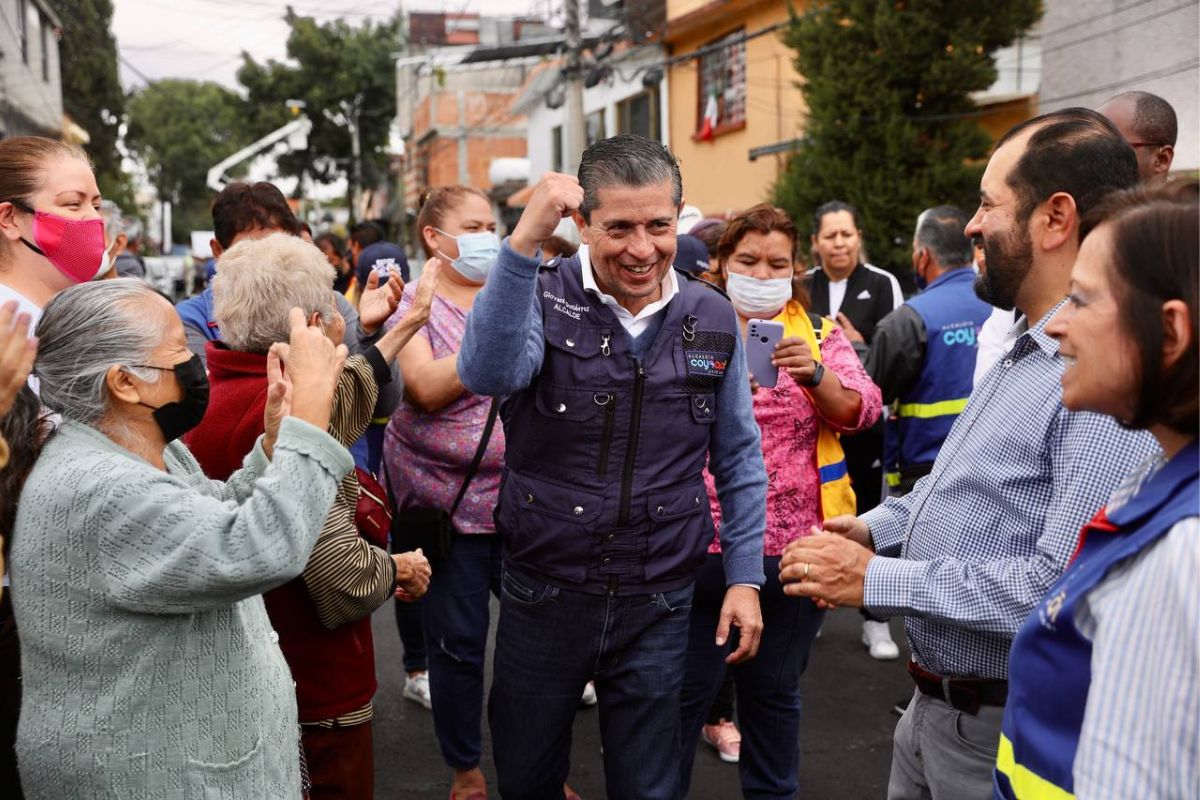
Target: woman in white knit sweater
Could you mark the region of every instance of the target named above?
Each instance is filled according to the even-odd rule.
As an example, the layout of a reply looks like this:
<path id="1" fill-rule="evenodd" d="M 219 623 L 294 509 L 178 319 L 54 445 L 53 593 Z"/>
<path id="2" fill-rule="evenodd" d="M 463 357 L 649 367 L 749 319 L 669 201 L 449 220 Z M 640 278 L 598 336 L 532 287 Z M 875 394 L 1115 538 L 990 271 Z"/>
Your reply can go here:
<path id="1" fill-rule="evenodd" d="M 290 344 L 273 347 L 265 435 L 228 483 L 209 481 L 177 437 L 201 418 L 207 401 L 207 378 L 187 349 L 184 331 L 171 306 L 140 281 L 118 280 L 72 286 L 49 303 L 37 328 L 42 402 L 63 421 L 47 442 L 21 493 L 11 554 L 12 594 L 21 635 L 24 694 L 17 746 L 23 789 L 29 798 L 89 797 L 138 798 L 295 798 L 301 796 L 296 709 L 292 684 L 259 595 L 299 574 L 352 459 L 326 432 L 334 388 L 346 355 L 294 309 Z"/>

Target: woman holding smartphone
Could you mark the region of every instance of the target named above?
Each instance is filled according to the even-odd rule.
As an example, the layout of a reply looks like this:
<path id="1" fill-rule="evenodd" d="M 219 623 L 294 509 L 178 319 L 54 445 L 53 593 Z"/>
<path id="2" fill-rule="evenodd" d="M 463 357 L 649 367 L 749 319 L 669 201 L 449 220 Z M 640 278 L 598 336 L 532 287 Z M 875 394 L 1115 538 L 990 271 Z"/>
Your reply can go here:
<path id="1" fill-rule="evenodd" d="M 782 326 L 782 337 L 751 379 L 755 417 L 761 429 L 764 457 L 770 481 L 764 549 L 766 580 L 760 599 L 765 628 L 757 658 L 730 667 L 735 681 L 742 733 L 739 767 L 743 793 L 747 796 L 794 796 L 798 790 L 800 679 L 824 613 L 808 600 L 785 597 L 777 577 L 783 546 L 827 517 L 854 511 L 855 501 L 838 438 L 841 433 L 859 431 L 873 424 L 881 412 L 881 394 L 863 369 L 849 342 L 830 320 L 809 313 L 803 286 L 792 280 L 798 240 L 796 226 L 782 210 L 763 203 L 731 219 L 717 247 L 720 277 L 735 309 L 744 336 L 752 320 L 766 320 Z M 726 586 L 720 557 L 720 510 L 713 482 L 708 478 L 709 497 L 718 533 L 697 576 L 682 705 L 682 742 L 694 742 L 724 674 L 724 660 L 735 642 L 717 648 L 712 638 Z M 686 794 L 692 772 L 692 748 L 685 748 L 678 796 Z M 769 370 L 779 371 L 773 389 L 758 385 L 775 377 Z"/>

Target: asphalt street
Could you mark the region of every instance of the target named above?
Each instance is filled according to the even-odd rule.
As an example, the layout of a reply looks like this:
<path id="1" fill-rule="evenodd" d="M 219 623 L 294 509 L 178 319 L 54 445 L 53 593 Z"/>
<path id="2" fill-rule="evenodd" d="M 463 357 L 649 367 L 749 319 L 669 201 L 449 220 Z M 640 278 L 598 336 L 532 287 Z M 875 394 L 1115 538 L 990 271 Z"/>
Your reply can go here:
<path id="1" fill-rule="evenodd" d="M 860 642 L 861 618 L 856 611 L 842 609 L 828 615 L 801 683 L 804 708 L 800 771 L 801 798 L 819 800 L 852 800 L 885 797 L 891 750 L 891 737 L 897 718 L 890 710 L 895 701 L 912 693 L 912 684 L 903 666 L 908 656 L 899 619 L 892 622 L 893 637 L 901 644 L 901 659 L 890 663 L 872 660 Z M 402 697 L 404 673 L 391 603 L 377 611 L 373 620 L 379 688 L 376 698 L 375 737 L 376 795 L 379 800 L 443 800 L 448 797 L 450 773 L 441 760 L 434 734 L 431 712 Z M 580 709 L 574 727 L 570 784 L 586 800 L 606 798 L 596 709 Z M 741 797 L 736 766 L 722 763 L 708 746 L 699 743 L 690 797 L 696 800 L 715 800 Z M 485 724 L 483 769 L 494 789 L 494 770 L 490 756 L 490 742 Z M 493 600 L 493 634 L 497 608 Z"/>

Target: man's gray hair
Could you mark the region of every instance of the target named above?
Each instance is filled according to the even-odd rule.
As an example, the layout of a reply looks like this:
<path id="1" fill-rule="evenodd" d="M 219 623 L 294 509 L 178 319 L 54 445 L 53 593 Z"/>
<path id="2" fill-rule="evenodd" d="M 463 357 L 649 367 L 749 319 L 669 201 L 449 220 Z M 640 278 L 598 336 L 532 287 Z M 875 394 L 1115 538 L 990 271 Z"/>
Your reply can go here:
<path id="1" fill-rule="evenodd" d="M 597 141 L 583 152 L 578 172 L 578 180 L 585 193 L 580 212 L 586 222 L 590 222 L 590 214 L 599 206 L 598 189 L 614 186 L 637 187 L 658 185 L 669 179 L 672 185 L 672 203 L 677 210 L 682 201 L 682 179 L 677 159 L 669 149 L 657 141 L 633 134 L 624 134 Z"/>
<path id="2" fill-rule="evenodd" d="M 929 250 L 940 269 L 944 271 L 971 265 L 974 257 L 974 247 L 964 231 L 970 217 L 959 208 L 949 205 L 942 205 L 927 209 L 919 215 L 914 236 L 916 244 Z"/>
<path id="3" fill-rule="evenodd" d="M 47 306 L 37 326 L 38 348 L 35 371 L 40 383 L 40 395 L 43 405 L 69 419 L 95 427 L 109 408 L 110 398 L 105 377 L 112 366 L 123 366 L 141 380 L 150 383 L 158 381 L 159 371 L 131 366 L 148 363 L 168 332 L 159 315 L 147 313 L 152 304 L 164 301 L 148 284 L 138 279 L 117 279 L 91 282 L 73 286 L 56 295 Z"/>
<path id="4" fill-rule="evenodd" d="M 308 316 L 317 311 L 324 322 L 330 322 L 337 311 L 332 287 L 335 275 L 334 269 L 319 249 L 299 238 L 285 233 L 274 233 L 260 239 L 244 239 L 223 253 L 218 262 L 217 274 L 213 281 L 213 314 L 220 328 L 222 341 L 233 350 L 265 354 L 275 342 L 287 342 L 290 337 L 289 309 L 298 307 Z"/>

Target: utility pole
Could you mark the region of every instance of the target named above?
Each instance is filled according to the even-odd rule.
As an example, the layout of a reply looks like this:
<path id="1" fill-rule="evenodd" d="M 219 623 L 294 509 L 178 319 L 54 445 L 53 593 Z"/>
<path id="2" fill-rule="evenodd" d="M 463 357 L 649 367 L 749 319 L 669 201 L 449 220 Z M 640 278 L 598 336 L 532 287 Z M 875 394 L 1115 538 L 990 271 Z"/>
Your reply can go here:
<path id="1" fill-rule="evenodd" d="M 354 184 L 352 193 L 353 217 L 356 221 L 361 221 L 359 216 L 362 211 L 363 178 L 359 121 L 361 103 L 356 97 L 356 102 L 347 116 L 349 133 L 351 137 L 353 180 Z"/>
<path id="2" fill-rule="evenodd" d="M 396 160 L 397 169 L 396 182 L 396 226 L 395 241 L 403 250 L 405 245 L 407 222 L 407 197 L 406 174 L 408 163 L 407 132 L 402 123 L 402 103 L 407 101 L 403 76 L 402 59 L 408 54 L 409 40 L 408 18 L 402 0 L 397 1 L 397 10 L 399 42 L 400 49 L 395 68 L 396 84 L 396 117 L 393 124 L 401 151 Z"/>
<path id="3" fill-rule="evenodd" d="M 564 129 L 566 140 L 564 144 L 564 171 L 568 174 L 575 174 L 586 145 L 586 122 L 583 103 L 582 44 L 580 10 L 580 0 L 565 0 L 565 33 L 567 52 L 566 67 L 564 71 L 567 81 Z"/>

